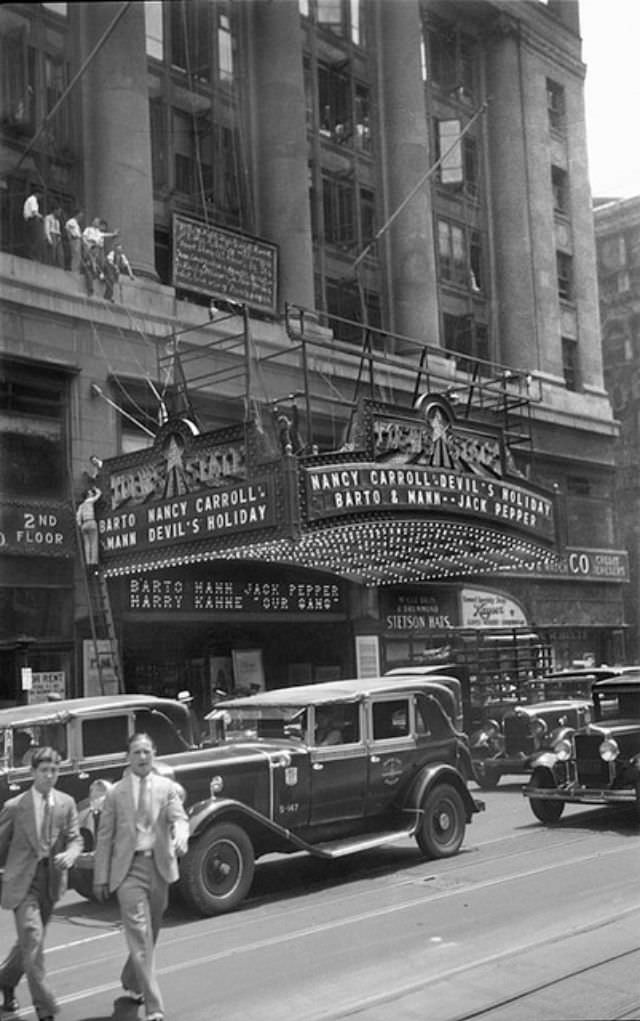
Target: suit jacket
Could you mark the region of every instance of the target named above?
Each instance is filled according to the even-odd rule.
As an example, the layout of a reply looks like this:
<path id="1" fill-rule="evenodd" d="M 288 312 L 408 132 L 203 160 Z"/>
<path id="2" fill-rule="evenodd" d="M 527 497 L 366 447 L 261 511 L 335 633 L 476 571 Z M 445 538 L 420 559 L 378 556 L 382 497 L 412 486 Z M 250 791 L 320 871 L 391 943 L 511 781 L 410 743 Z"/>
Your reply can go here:
<path id="1" fill-rule="evenodd" d="M 26 895 L 33 880 L 41 853 L 41 848 L 37 831 L 32 788 L 6 802 L 0 813 L 0 863 L 4 862 L 1 904 L 3 908 L 13 910 L 19 905 Z M 76 859 L 83 848 L 83 842 L 79 831 L 77 811 L 73 798 L 54 789 L 52 793 L 51 834 L 50 858 L 65 850 L 72 850 Z M 64 894 L 67 886 L 67 870 L 58 868 L 52 862 L 49 872 L 49 892 L 54 902 Z"/>
<path id="2" fill-rule="evenodd" d="M 113 786 L 107 795 L 102 810 L 98 829 L 94 868 L 94 883 L 100 885 L 108 884 L 110 892 L 115 891 L 127 876 L 134 857 L 136 842 L 136 807 L 134 800 L 133 783 L 128 770 L 121 780 Z M 152 772 L 150 776 L 150 796 L 152 825 L 155 835 L 153 855 L 158 872 L 170 884 L 180 878 L 175 848 L 175 836 L 179 834 L 188 837 L 188 821 L 176 785 L 171 779 Z"/>

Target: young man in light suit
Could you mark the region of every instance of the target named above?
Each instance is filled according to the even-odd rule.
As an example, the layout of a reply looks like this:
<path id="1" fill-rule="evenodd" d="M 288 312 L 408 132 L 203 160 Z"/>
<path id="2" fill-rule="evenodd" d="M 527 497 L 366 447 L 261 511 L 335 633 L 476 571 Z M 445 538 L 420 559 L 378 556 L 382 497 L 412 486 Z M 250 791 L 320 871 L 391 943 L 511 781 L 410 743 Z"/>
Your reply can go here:
<path id="1" fill-rule="evenodd" d="M 113 892 L 117 893 L 129 954 L 121 974 L 124 996 L 145 1005 L 147 1021 L 162 1021 L 164 1014 L 163 1002 L 156 976 L 154 956 L 161 920 L 168 901 L 168 886 L 179 878 L 177 855 L 186 853 L 189 833 L 187 817 L 176 784 L 153 770 L 155 747 L 148 734 L 136 733 L 129 741 L 128 768 L 123 777 L 108 793 L 102 810 L 97 837 L 94 870 L 94 892 L 97 900 L 104 900 Z M 144 907 L 143 918 L 140 913 L 140 904 Z"/>
<path id="2" fill-rule="evenodd" d="M 14 912 L 18 941 L 0 966 L 0 987 L 4 991 L 4 1013 L 14 1013 L 19 1009 L 14 990 L 22 975 L 26 974 L 34 1007 L 40 1021 L 52 1021 L 58 1009 L 55 997 L 47 981 L 44 966 L 44 940 L 46 928 L 55 903 L 66 891 L 67 871 L 81 852 L 82 846 L 75 803 L 71 797 L 54 789 L 58 776 L 60 757 L 55 749 L 43 746 L 32 753 L 33 784 L 30 789 L 5 803 L 0 814 L 0 864 L 4 863 L 1 906 Z"/>

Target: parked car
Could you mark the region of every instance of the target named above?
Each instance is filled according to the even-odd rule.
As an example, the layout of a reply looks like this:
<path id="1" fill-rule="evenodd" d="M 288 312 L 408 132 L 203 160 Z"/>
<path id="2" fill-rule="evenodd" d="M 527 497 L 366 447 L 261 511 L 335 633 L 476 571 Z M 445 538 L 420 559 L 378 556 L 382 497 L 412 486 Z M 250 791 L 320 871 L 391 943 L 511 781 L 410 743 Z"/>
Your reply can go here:
<path id="1" fill-rule="evenodd" d="M 558 672 L 528 681 L 520 685 L 517 701 L 510 706 L 506 706 L 499 719 L 490 719 L 472 735 L 470 743 L 476 782 L 487 790 L 496 787 L 504 774 L 530 773 L 533 760 L 542 750 L 552 747 L 558 737 L 569 730 L 584 727 L 592 717 L 591 686 L 600 675 L 594 671 L 579 670 Z"/>
<path id="2" fill-rule="evenodd" d="M 180 891 L 193 909 L 204 915 L 232 910 L 242 901 L 251 886 L 256 859 L 268 853 L 304 851 L 329 860 L 412 836 L 425 856 L 439 858 L 456 854 L 463 842 L 466 826 L 484 804 L 472 798 L 467 787 L 471 766 L 467 739 L 455 729 L 440 703 L 441 691 L 426 678 L 384 678 L 348 680 L 268 691 L 218 704 L 209 716 L 214 741 L 210 800 L 190 810 L 191 842 L 181 866 Z"/>
<path id="3" fill-rule="evenodd" d="M 612 805 L 631 804 L 640 820 L 640 668 L 634 671 L 627 669 L 618 675 L 596 681 L 593 686 L 594 719 L 585 726 L 559 735 L 552 748 L 534 758 L 532 777 L 523 792 L 529 800 L 534 815 L 543 823 L 552 824 L 559 820 L 567 803 Z"/>
<path id="4" fill-rule="evenodd" d="M 57 787 L 76 799 L 86 852 L 93 849 L 96 822 L 106 787 L 121 776 L 126 763 L 127 739 L 136 731 L 146 731 L 153 739 L 160 755 L 167 755 L 174 759 L 182 753 L 190 756 L 196 748 L 189 709 L 178 701 L 146 695 L 115 695 L 55 701 L 16 706 L 0 711 L 0 804 L 28 788 L 32 782 L 30 763 L 33 750 L 40 746 L 53 746 L 62 757 Z M 91 895 L 91 872 L 77 867 L 70 872 L 70 884 L 86 897 Z M 209 796 L 209 773 L 205 769 L 192 775 L 193 800 Z"/>

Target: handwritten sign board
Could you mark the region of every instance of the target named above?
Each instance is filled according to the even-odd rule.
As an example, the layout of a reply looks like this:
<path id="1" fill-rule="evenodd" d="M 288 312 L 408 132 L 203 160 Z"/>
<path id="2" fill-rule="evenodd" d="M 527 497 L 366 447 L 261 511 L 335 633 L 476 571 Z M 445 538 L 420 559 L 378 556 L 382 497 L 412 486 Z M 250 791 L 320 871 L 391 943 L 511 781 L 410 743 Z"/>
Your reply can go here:
<path id="1" fill-rule="evenodd" d="M 258 239 L 175 214 L 173 220 L 173 283 L 175 287 L 193 291 L 212 297 L 246 305 L 260 311 L 275 314 L 277 305 L 277 246 Z"/>

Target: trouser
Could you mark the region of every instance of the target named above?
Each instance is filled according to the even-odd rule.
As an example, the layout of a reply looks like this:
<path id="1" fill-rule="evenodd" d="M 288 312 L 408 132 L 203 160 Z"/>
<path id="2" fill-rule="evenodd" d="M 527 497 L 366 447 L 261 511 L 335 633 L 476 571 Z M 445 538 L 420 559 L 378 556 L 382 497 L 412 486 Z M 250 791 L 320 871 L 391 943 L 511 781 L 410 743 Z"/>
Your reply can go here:
<path id="1" fill-rule="evenodd" d="M 119 270 L 106 259 L 104 267 L 104 275 L 105 279 L 104 296 L 106 300 L 113 300 L 114 286 L 117 282 L 119 278 Z"/>
<path id="2" fill-rule="evenodd" d="M 40 861 L 28 893 L 14 911 L 15 922 L 18 938 L 16 943 L 0 966 L 0 987 L 15 988 L 25 973 L 33 1004 L 39 1018 L 54 1015 L 59 1011 L 55 996 L 46 979 L 44 963 L 44 941 L 47 925 L 53 909 L 53 903 L 49 890 L 49 861 Z"/>
<path id="3" fill-rule="evenodd" d="M 42 261 L 43 255 L 44 235 L 42 221 L 40 218 L 34 216 L 25 221 L 27 251 L 28 257 L 33 260 Z"/>
<path id="4" fill-rule="evenodd" d="M 85 563 L 88 565 L 98 565 L 98 527 L 95 520 L 88 520 L 81 523 L 81 531 L 83 539 Z"/>
<path id="5" fill-rule="evenodd" d="M 61 238 L 58 236 L 54 236 L 52 242 L 47 242 L 47 261 L 50 265 L 61 268 L 64 268 L 64 256 L 62 242 Z"/>
<path id="6" fill-rule="evenodd" d="M 168 902 L 168 884 L 160 874 L 151 855 L 135 854 L 128 874 L 117 891 L 124 931 L 129 953 L 121 974 L 122 987 L 143 994 L 147 1015 L 164 1012 L 163 1003 L 155 971 L 155 949 L 162 917 Z"/>
<path id="7" fill-rule="evenodd" d="M 69 237 L 70 261 L 70 272 L 79 272 L 81 269 L 82 256 L 81 243 L 81 238 Z"/>

